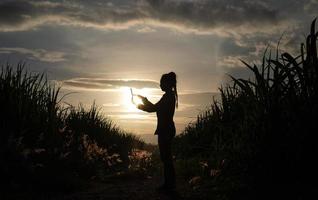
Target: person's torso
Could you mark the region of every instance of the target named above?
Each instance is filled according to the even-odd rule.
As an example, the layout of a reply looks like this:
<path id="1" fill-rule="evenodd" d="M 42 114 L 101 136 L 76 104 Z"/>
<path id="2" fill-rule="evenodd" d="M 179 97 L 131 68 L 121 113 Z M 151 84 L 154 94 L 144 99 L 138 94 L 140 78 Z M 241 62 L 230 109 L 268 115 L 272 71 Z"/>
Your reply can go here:
<path id="1" fill-rule="evenodd" d="M 175 135 L 175 127 L 173 119 L 174 114 L 175 110 L 175 95 L 172 93 L 165 93 L 160 101 L 161 101 L 159 107 L 159 108 L 156 113 L 157 115 L 157 128 L 155 134 L 161 135 L 165 134 L 170 135 Z"/>

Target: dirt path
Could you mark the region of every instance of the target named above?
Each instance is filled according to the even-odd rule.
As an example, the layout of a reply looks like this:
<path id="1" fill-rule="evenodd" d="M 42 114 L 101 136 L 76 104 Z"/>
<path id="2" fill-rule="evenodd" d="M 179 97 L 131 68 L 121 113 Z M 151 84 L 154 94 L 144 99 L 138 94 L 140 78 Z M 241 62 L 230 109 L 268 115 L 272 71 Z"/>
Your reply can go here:
<path id="1" fill-rule="evenodd" d="M 185 181 L 178 180 L 178 186 L 176 192 L 171 193 L 165 192 L 157 192 L 156 188 L 160 182 L 160 178 L 156 177 L 140 178 L 140 177 L 132 178 L 113 178 L 106 181 L 100 182 L 91 182 L 90 187 L 82 191 L 54 198 L 54 200 L 62 199 L 69 200 L 94 200 L 111 200 L 115 199 L 136 200 L 158 200 L 181 199 L 193 199 L 193 196 L 189 193 L 191 193 L 191 188 L 187 185 Z"/>

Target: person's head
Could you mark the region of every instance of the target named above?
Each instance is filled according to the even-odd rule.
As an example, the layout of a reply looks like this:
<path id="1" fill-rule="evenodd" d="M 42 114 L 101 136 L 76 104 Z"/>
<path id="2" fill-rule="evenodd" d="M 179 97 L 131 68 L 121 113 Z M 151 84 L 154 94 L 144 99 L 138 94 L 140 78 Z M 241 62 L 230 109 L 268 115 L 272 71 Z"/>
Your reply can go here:
<path id="1" fill-rule="evenodd" d="M 163 74 L 160 81 L 160 86 L 162 90 L 162 91 L 167 92 L 174 92 L 174 93 L 176 97 L 176 107 L 178 107 L 178 99 L 177 88 L 176 84 L 177 84 L 176 78 L 176 74 L 173 72 L 169 72 L 171 73 Z"/>

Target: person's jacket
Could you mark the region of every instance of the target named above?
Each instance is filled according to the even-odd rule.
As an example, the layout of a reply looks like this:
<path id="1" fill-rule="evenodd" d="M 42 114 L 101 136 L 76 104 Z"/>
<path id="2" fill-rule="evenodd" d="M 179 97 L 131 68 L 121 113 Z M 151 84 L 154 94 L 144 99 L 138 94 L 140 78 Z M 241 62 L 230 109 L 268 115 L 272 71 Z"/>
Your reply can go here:
<path id="1" fill-rule="evenodd" d="M 157 116 L 157 127 L 155 133 L 155 135 L 172 138 L 173 137 L 174 137 L 176 132 L 174 123 L 173 118 L 175 110 L 175 96 L 173 92 L 172 91 L 170 92 L 166 92 L 159 101 L 155 104 L 153 104 L 146 98 L 143 99 L 143 105 L 140 105 L 139 108 L 144 111 L 149 112 L 156 112 Z"/>

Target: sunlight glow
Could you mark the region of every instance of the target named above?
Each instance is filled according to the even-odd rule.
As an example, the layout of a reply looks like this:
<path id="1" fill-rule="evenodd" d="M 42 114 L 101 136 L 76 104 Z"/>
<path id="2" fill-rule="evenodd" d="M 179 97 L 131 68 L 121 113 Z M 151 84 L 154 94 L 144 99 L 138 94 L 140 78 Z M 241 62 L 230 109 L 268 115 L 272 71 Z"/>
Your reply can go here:
<path id="1" fill-rule="evenodd" d="M 133 96 L 133 98 L 134 104 L 132 101 L 131 92 L 129 87 L 122 87 L 121 90 L 123 95 L 122 98 L 121 103 L 123 106 L 126 112 L 136 112 L 141 110 L 137 109 L 137 105 L 142 104 L 142 103 L 141 99 L 136 96 Z M 151 91 L 148 89 L 140 89 L 132 88 L 133 92 L 135 95 L 139 95 L 147 97 L 151 96 Z"/>

